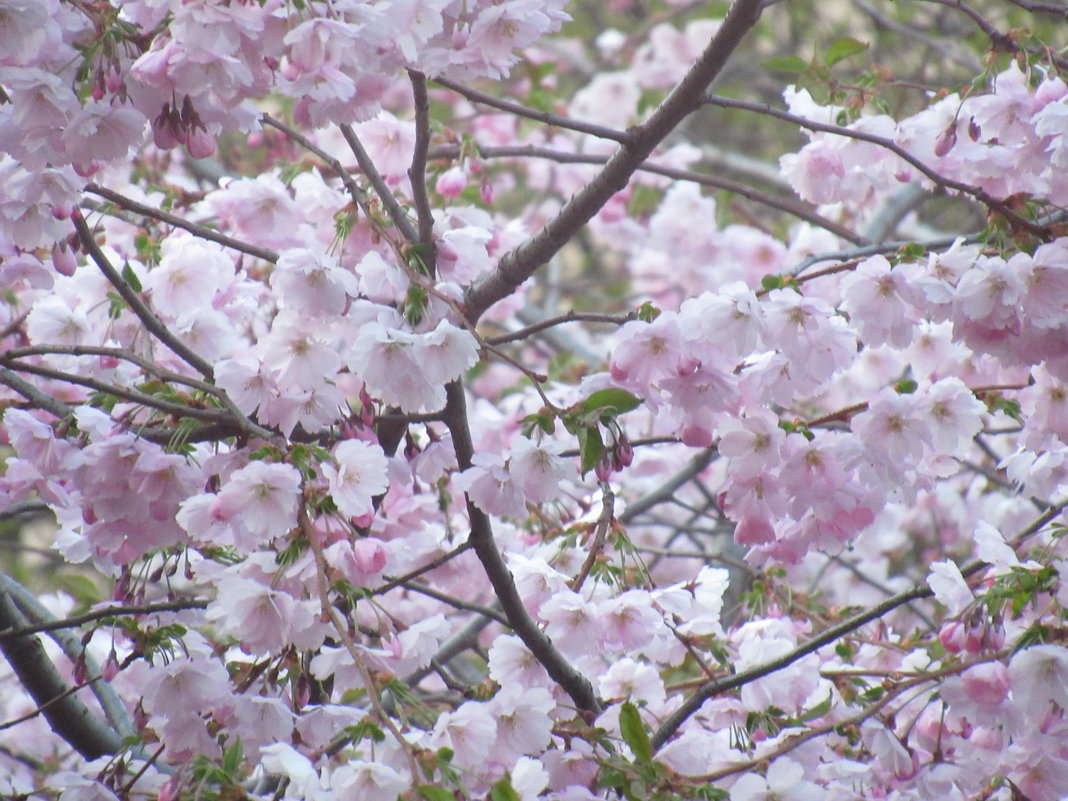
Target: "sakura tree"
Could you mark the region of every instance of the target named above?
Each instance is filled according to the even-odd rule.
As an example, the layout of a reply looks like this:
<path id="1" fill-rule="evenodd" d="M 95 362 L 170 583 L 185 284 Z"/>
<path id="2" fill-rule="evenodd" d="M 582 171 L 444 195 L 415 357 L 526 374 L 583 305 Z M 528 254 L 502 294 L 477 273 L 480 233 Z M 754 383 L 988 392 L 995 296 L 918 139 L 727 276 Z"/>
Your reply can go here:
<path id="1" fill-rule="evenodd" d="M 1018 0 L 853 0 L 838 8 L 763 0 L 588 3 L 536 0 L 0 0 L 0 396 L 7 462 L 0 484 L 6 548 L 0 588 L 0 796 L 42 799 L 560 800 L 1057 799 L 1068 796 L 1068 587 L 1058 575 L 1068 557 L 1068 117 L 1063 4 Z"/>

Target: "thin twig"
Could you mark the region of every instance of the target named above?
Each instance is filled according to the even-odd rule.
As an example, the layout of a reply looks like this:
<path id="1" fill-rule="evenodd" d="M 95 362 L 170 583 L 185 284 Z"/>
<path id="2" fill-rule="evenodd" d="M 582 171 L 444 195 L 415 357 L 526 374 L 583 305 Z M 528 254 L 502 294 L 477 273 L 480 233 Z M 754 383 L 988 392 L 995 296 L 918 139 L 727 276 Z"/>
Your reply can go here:
<path id="1" fill-rule="evenodd" d="M 367 178 L 390 218 L 407 241 L 414 244 L 420 241 L 419 234 L 409 217 L 392 192 L 351 126 L 346 124 L 338 126 L 353 153 L 361 170 Z"/>
<path id="2" fill-rule="evenodd" d="M 250 244 L 226 235 L 207 227 L 190 221 L 182 217 L 141 203 L 97 184 L 91 182 L 85 186 L 85 190 L 101 197 L 124 209 L 168 224 L 187 231 L 200 238 L 212 241 L 229 248 L 272 263 L 277 261 L 278 255 L 275 251 Z"/>
<path id="3" fill-rule="evenodd" d="M 788 198 L 779 197 L 756 189 L 744 183 L 695 171 L 659 165 L 645 161 L 634 171 L 658 175 L 681 181 L 685 181 L 728 191 L 755 202 L 777 209 L 830 232 L 846 241 L 856 243 L 867 242 L 863 237 L 847 228 L 821 215 L 810 205 Z M 481 158 L 537 158 L 551 160 L 559 163 L 605 165 L 611 160 L 609 156 L 577 153 L 530 145 L 518 146 L 480 147 L 476 150 Z M 451 145 L 435 149 L 429 154 L 429 158 L 445 158 L 459 154 L 460 147 Z"/>
<path id="4" fill-rule="evenodd" d="M 821 123 L 762 104 L 726 98 L 713 95 L 705 95 L 705 101 L 708 105 L 748 111 L 769 116 L 796 124 L 805 129 L 845 137 L 878 145 L 897 156 L 920 172 L 935 184 L 972 197 L 990 209 L 997 212 L 1013 225 L 1043 239 L 1048 238 L 1050 233 L 1048 226 L 1035 223 L 1014 212 L 1004 201 L 999 200 L 981 188 L 945 177 L 889 138 L 840 126 Z"/>
<path id="5" fill-rule="evenodd" d="M 433 82 L 445 87 L 475 103 L 489 106 L 522 117 L 563 129 L 570 130 L 619 143 L 627 142 L 628 134 L 614 129 L 531 108 L 510 100 L 501 99 L 442 77 L 435 77 Z"/>
<path id="6" fill-rule="evenodd" d="M 183 360 L 209 380 L 213 378 L 213 367 L 173 334 L 144 302 L 113 266 L 96 242 L 93 234 L 79 211 L 75 209 L 71 217 L 79 236 L 80 242 L 101 271 L 140 320 L 146 329 Z"/>

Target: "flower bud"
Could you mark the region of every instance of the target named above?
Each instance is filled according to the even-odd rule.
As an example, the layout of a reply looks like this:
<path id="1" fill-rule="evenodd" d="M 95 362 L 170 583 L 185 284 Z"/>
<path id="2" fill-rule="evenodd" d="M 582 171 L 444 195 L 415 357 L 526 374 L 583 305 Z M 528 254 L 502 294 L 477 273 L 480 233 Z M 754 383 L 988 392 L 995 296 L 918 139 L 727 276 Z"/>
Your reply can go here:
<path id="1" fill-rule="evenodd" d="M 934 149 L 935 155 L 940 158 L 946 156 L 956 144 L 956 129 L 954 124 L 940 135 L 936 141 Z"/>

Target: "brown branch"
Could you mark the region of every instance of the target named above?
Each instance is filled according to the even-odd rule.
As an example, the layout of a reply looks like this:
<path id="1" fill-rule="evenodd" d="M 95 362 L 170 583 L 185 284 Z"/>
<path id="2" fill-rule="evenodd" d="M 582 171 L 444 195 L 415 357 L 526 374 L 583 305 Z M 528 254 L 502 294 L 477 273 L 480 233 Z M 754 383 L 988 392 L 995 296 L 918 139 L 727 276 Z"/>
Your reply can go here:
<path id="1" fill-rule="evenodd" d="M 579 709 L 596 714 L 601 710 L 601 704 L 589 682 L 567 661 L 528 613 L 510 572 L 496 544 L 489 517 L 467 497 L 466 501 L 471 530 L 469 538 L 513 630 L 549 674 L 568 694 Z M 471 467 L 474 450 L 466 410 L 466 401 L 462 383 L 455 381 L 447 385 L 446 424 L 450 430 L 459 468 L 463 470 Z"/>
<path id="2" fill-rule="evenodd" d="M 746 184 L 729 179 L 689 170 L 668 167 L 646 162 L 635 170 L 732 192 L 747 199 L 779 210 L 824 229 L 849 242 L 860 245 L 868 240 L 847 228 L 819 214 L 808 204 L 787 198 L 779 197 L 753 188 Z M 573 153 L 537 146 L 479 147 L 477 152 L 481 158 L 542 158 L 559 163 L 605 165 L 611 158 L 602 155 Z M 459 146 L 445 146 L 431 151 L 429 158 L 454 158 L 460 151 Z"/>
<path id="3" fill-rule="evenodd" d="M 497 346 L 518 340 L 522 340 L 542 331 L 558 325 L 574 322 L 589 322 L 622 325 L 637 318 L 637 312 L 631 312 L 624 314 L 610 314 L 591 312 L 578 312 L 571 310 L 564 314 L 535 323 L 513 332 L 492 337 L 486 337 L 484 341 L 490 345 Z"/>
<path id="4" fill-rule="evenodd" d="M 0 630 L 0 642 L 33 634 L 77 627 L 86 623 L 113 617 L 139 615 L 170 611 L 181 611 L 191 609 L 204 609 L 208 606 L 208 601 L 191 600 L 164 602 L 132 606 L 113 606 L 79 615 L 34 625 L 27 625 L 21 628 Z"/>
<path id="5" fill-rule="evenodd" d="M 513 101 L 501 99 L 445 78 L 438 77 L 433 79 L 434 82 L 451 90 L 471 101 L 552 126 L 594 136 L 598 138 L 614 141 L 621 144 L 627 141 L 628 134 L 611 128 L 584 122 L 548 112 L 533 109 Z"/>
<path id="6" fill-rule="evenodd" d="M 422 73 L 410 69 L 409 75 L 413 90 L 415 113 L 416 134 L 412 162 L 408 172 L 412 190 L 412 198 L 418 221 L 418 240 L 422 250 L 418 255 L 427 269 L 428 275 L 435 276 L 437 252 L 433 234 L 434 222 L 427 190 L 426 179 L 427 154 L 429 149 L 431 133 L 430 129 L 429 104 L 426 76 Z"/>
<path id="7" fill-rule="evenodd" d="M 346 124 L 338 127 L 353 153 L 361 170 L 370 183 L 390 218 L 407 241 L 414 244 L 420 241 L 418 232 L 390 189 L 351 126 Z"/>
<path id="8" fill-rule="evenodd" d="M 124 209 L 168 224 L 187 231 L 200 238 L 212 241 L 229 248 L 272 263 L 277 262 L 278 254 L 274 251 L 246 243 L 199 224 L 189 221 L 182 217 L 138 202 L 121 194 L 91 182 L 85 186 L 85 190 L 107 200 Z"/>
<path id="9" fill-rule="evenodd" d="M 704 101 L 709 105 L 748 111 L 788 121 L 808 130 L 841 136 L 878 145 L 897 156 L 920 172 L 935 184 L 972 197 L 993 211 L 997 212 L 1015 227 L 1044 239 L 1049 237 L 1049 227 L 1028 220 L 1010 209 L 1006 203 L 992 196 L 983 189 L 943 176 L 889 138 L 851 129 L 845 127 L 815 122 L 803 117 L 775 109 L 763 104 L 707 95 Z"/>
<path id="10" fill-rule="evenodd" d="M 72 219 L 81 243 L 97 266 L 150 333 L 151 333 L 184 361 L 210 380 L 213 378 L 213 367 L 173 334 L 166 327 L 115 269 L 96 242 L 93 234 L 79 211 L 75 209 Z"/>
<path id="11" fill-rule="evenodd" d="M 706 700 L 787 667 L 803 657 L 818 650 L 845 635 L 905 604 L 935 595 L 929 586 L 917 586 L 890 598 L 826 630 L 778 658 L 709 683 L 702 686 L 671 715 L 664 722 L 651 738 L 654 749 L 659 749 L 678 729 L 681 725 L 701 707 Z M 1068 501 L 1052 505 L 1009 543 L 1014 547 L 1056 518 L 1068 503 Z M 980 560 L 974 560 L 960 569 L 965 579 L 985 569 L 987 563 Z"/>
<path id="12" fill-rule="evenodd" d="M 468 289 L 465 299 L 468 320 L 475 323 L 490 306 L 511 294 L 575 236 L 615 193 L 623 189 L 630 178 L 663 140 L 691 113 L 700 107 L 703 94 L 709 84 L 719 73 L 732 53 L 760 16 L 764 0 L 736 0 L 710 44 L 696 60 L 687 74 L 646 122 L 628 130 L 626 139 L 597 175 L 568 201 L 557 215 L 542 230 L 502 257 L 493 271 Z"/>

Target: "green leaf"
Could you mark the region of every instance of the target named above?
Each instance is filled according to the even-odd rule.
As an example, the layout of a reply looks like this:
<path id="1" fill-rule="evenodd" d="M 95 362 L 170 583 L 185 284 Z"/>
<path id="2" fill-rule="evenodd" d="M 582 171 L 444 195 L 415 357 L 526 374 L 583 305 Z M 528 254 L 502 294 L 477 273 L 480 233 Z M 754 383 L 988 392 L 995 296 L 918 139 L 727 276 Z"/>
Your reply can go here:
<path id="1" fill-rule="evenodd" d="M 453 793 L 440 786 L 427 784 L 423 784 L 416 787 L 417 792 L 427 801 L 457 801 Z"/>
<path id="2" fill-rule="evenodd" d="M 239 770 L 243 761 L 243 747 L 239 737 L 224 752 L 222 763 L 222 768 L 225 773 L 232 777 L 236 778 Z"/>
<path id="3" fill-rule="evenodd" d="M 583 403 L 583 411 L 587 413 L 602 410 L 607 414 L 614 416 L 631 411 L 641 404 L 641 400 L 626 390 L 615 388 L 609 388 L 592 393 Z"/>
<path id="4" fill-rule="evenodd" d="M 923 258 L 926 253 L 926 248 L 922 245 L 918 243 L 909 243 L 901 248 L 900 252 L 902 259 L 913 260 L 918 260 Z"/>
<path id="5" fill-rule="evenodd" d="M 649 323 L 655 320 L 660 315 L 660 310 L 650 302 L 646 301 L 639 308 L 637 312 L 637 319 L 643 322 Z"/>
<path id="6" fill-rule="evenodd" d="M 761 280 L 762 289 L 768 291 L 785 287 L 785 281 L 782 275 L 777 274 L 765 275 Z"/>
<path id="7" fill-rule="evenodd" d="M 622 704 L 619 717 L 621 732 L 624 740 L 631 749 L 638 761 L 648 764 L 652 759 L 652 749 L 649 737 L 636 706 L 629 701 Z"/>
<path id="8" fill-rule="evenodd" d="M 809 64 L 798 56 L 790 55 L 773 57 L 763 62 L 763 66 L 768 70 L 793 73 L 803 73 L 808 70 Z"/>
<path id="9" fill-rule="evenodd" d="M 899 394 L 914 394 L 918 388 L 918 383 L 912 379 L 902 379 L 894 384 L 895 391 Z"/>
<path id="10" fill-rule="evenodd" d="M 829 67 L 845 59 L 862 52 L 868 49 L 869 45 L 851 37 L 844 37 L 836 41 L 830 45 L 824 58 L 825 62 Z"/>
<path id="11" fill-rule="evenodd" d="M 140 293 L 142 290 L 142 286 L 138 278 L 134 272 L 129 262 L 126 262 L 122 271 L 122 277 L 131 288 L 136 292 Z"/>
<path id="12" fill-rule="evenodd" d="M 584 475 L 596 466 L 602 456 L 604 449 L 603 443 L 598 429 L 596 425 L 579 428 L 577 432 L 581 460 L 581 473 Z"/>
<path id="13" fill-rule="evenodd" d="M 492 785 L 490 791 L 490 797 L 492 801 L 521 801 L 519 794 L 512 786 L 508 778 L 502 778 Z"/>

